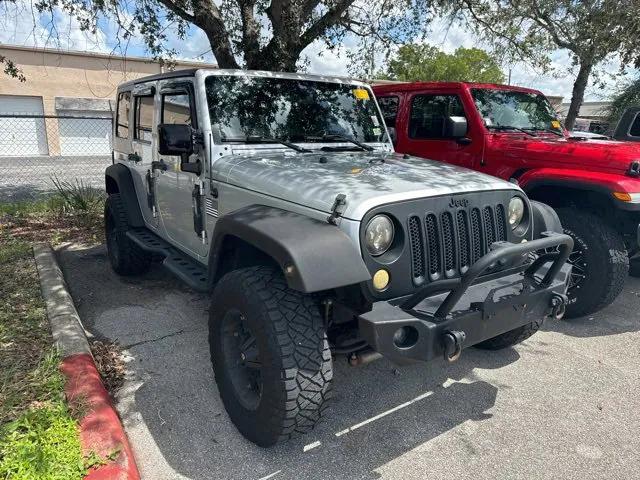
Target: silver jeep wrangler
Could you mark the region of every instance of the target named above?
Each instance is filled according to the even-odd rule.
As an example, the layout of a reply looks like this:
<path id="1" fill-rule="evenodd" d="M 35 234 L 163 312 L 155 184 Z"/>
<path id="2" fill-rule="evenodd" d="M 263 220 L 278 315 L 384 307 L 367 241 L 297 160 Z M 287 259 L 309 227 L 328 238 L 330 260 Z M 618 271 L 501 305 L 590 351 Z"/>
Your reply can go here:
<path id="1" fill-rule="evenodd" d="M 110 264 L 119 275 L 143 274 L 155 260 L 196 290 L 210 292 L 209 337 L 212 363 L 220 395 L 233 422 L 245 437 L 263 447 L 311 430 L 326 407 L 332 376 L 332 355 L 344 355 L 356 366 L 382 356 L 400 364 L 443 357 L 454 362 L 466 346 L 496 349 L 516 344 L 534 334 L 545 318 L 562 316 L 570 267 L 564 263 L 573 246 L 551 208 L 529 200 L 517 185 L 455 166 L 396 154 L 373 94 L 366 84 L 339 78 L 280 73 L 198 69 L 173 72 L 135 80 L 119 86 L 114 131 L 113 164 L 106 169 L 105 227 Z M 440 122 L 444 135 L 463 136 L 467 126 L 456 117 L 415 118 L 416 123 Z"/>

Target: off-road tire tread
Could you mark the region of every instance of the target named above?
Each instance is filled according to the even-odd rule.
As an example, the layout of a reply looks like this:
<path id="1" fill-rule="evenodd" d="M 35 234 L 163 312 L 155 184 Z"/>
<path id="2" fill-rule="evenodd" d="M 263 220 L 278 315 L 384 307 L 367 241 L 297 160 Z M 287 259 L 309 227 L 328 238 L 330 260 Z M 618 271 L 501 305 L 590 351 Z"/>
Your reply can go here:
<path id="1" fill-rule="evenodd" d="M 279 388 L 283 397 L 268 405 L 269 414 L 261 416 L 260 421 L 269 433 L 268 438 L 247 438 L 264 447 L 296 437 L 312 430 L 323 415 L 331 395 L 332 359 L 324 324 L 317 301 L 313 296 L 289 289 L 281 272 L 271 267 L 257 266 L 232 271 L 224 276 L 214 291 L 210 312 L 215 312 L 218 295 L 224 295 L 229 288 L 245 291 L 248 299 L 255 298 L 263 308 L 265 320 L 261 334 L 265 334 L 274 358 L 273 367 L 279 369 Z M 212 325 L 210 332 L 211 358 L 215 369 L 216 363 Z M 216 379 L 221 395 L 229 395 L 224 384 L 216 371 Z M 243 434 L 248 434 L 236 423 Z"/>
<path id="2" fill-rule="evenodd" d="M 527 339 L 537 332 L 544 322 L 544 318 L 540 320 L 533 322 L 484 341 L 475 345 L 476 348 L 487 350 L 500 350 L 517 344 Z"/>
<path id="3" fill-rule="evenodd" d="M 598 216 L 588 211 L 572 208 L 559 208 L 556 209 L 566 234 L 571 235 L 575 229 L 577 234 L 580 228 L 586 226 L 585 235 L 580 232 L 583 239 L 587 235 L 586 241 L 602 251 L 596 253 L 596 258 L 606 258 L 608 268 L 599 268 L 595 271 L 589 271 L 590 275 L 594 277 L 595 282 L 590 290 L 584 289 L 577 302 L 568 304 L 564 318 L 574 318 L 584 316 L 598 311 L 612 303 L 621 292 L 629 272 L 629 261 L 623 239 L 616 231 Z M 589 238 L 593 239 L 593 242 L 589 242 Z"/>
<path id="4" fill-rule="evenodd" d="M 119 255 L 120 261 L 118 265 L 111 264 L 116 273 L 123 276 L 129 276 L 138 275 L 146 272 L 149 268 L 152 260 L 151 255 L 143 250 L 128 238 L 126 234 L 130 228 L 128 223 L 126 207 L 119 193 L 110 194 L 105 203 L 105 238 L 107 234 L 107 219 L 110 214 L 112 216 L 116 232 L 116 241 L 119 251 Z"/>

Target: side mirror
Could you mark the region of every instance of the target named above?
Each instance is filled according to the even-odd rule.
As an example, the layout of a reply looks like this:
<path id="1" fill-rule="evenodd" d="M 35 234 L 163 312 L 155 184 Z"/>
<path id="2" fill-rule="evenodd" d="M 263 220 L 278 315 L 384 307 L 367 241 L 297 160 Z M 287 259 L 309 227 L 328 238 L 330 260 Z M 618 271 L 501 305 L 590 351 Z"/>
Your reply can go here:
<path id="1" fill-rule="evenodd" d="M 467 121 L 465 117 L 457 116 L 451 116 L 445 118 L 445 136 L 449 138 L 459 139 L 465 137 L 467 133 L 468 127 Z"/>
<path id="2" fill-rule="evenodd" d="M 158 127 L 158 151 L 160 155 L 181 156 L 187 156 L 193 153 L 193 146 L 192 129 L 190 125 L 182 124 L 160 124 Z"/>
<path id="3" fill-rule="evenodd" d="M 397 132 L 395 127 L 387 127 L 389 138 L 394 146 L 397 144 Z"/>

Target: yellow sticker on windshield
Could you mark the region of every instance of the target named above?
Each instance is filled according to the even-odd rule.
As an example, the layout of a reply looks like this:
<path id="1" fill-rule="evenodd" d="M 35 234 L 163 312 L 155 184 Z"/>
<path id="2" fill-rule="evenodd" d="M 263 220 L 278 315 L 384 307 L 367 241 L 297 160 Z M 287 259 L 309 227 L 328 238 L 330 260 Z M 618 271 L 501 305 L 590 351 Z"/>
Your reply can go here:
<path id="1" fill-rule="evenodd" d="M 370 98 L 369 93 L 366 89 L 362 88 L 352 89 L 353 95 L 357 98 L 355 99 L 364 100 L 369 100 Z"/>
<path id="2" fill-rule="evenodd" d="M 557 120 L 552 120 L 551 123 L 552 128 L 556 129 L 560 129 L 561 127 L 561 123 Z"/>

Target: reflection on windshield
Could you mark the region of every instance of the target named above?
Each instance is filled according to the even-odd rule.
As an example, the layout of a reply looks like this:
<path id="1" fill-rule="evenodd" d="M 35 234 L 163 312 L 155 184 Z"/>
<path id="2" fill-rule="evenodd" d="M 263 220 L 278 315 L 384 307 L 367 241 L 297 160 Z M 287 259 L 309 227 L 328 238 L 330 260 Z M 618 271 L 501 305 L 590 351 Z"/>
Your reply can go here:
<path id="1" fill-rule="evenodd" d="M 487 127 L 504 127 L 509 126 L 522 129 L 543 130 L 553 130 L 562 133 L 562 128 L 553 109 L 545 97 L 539 94 L 524 92 L 504 90 L 472 89 L 472 94 L 477 108 Z"/>
<path id="2" fill-rule="evenodd" d="M 369 91 L 354 85 L 334 83 L 247 76 L 208 76 L 205 84 L 211 122 L 214 132 L 219 134 L 221 140 L 241 139 L 254 136 L 292 141 L 310 141 L 309 137 L 321 138 L 332 135 L 342 136 L 362 142 L 381 142 L 384 131 L 374 100 Z M 333 141 L 341 141 L 336 137 Z"/>

